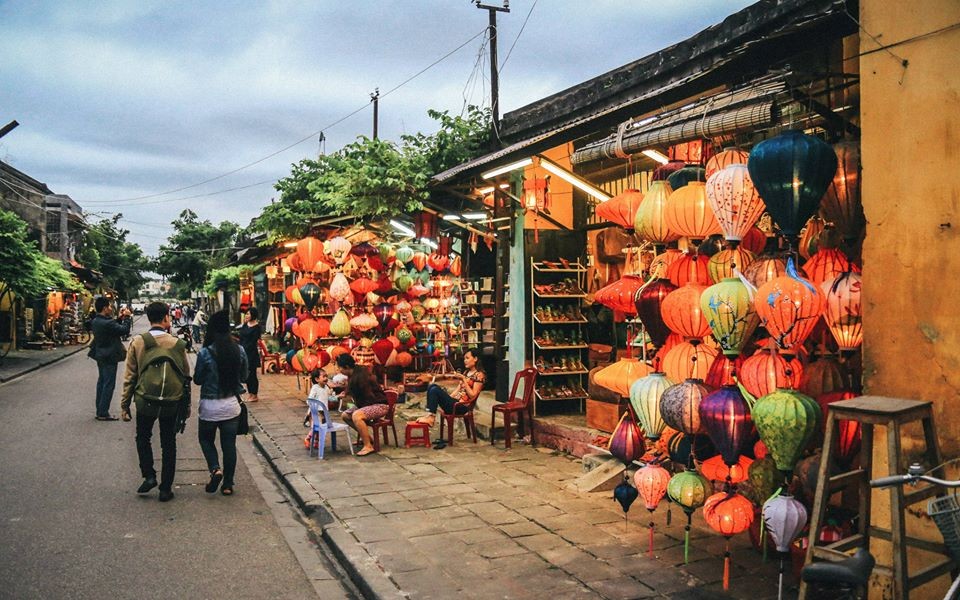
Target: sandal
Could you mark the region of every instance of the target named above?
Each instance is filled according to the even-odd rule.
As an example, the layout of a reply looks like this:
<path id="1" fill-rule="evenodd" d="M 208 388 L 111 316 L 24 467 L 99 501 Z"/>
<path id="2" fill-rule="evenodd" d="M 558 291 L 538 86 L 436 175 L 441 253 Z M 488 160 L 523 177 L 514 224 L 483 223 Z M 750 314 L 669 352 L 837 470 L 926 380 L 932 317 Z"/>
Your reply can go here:
<path id="1" fill-rule="evenodd" d="M 220 484 L 223 479 L 223 473 L 219 468 L 211 472 L 210 480 L 205 487 L 205 491 L 208 493 L 215 493 Z"/>
<path id="2" fill-rule="evenodd" d="M 224 496 L 232 496 L 233 494 L 233 489 L 234 488 L 225 486 L 221 490 L 221 494 Z"/>
<path id="3" fill-rule="evenodd" d="M 356 453 L 356 456 L 360 457 L 365 456 L 372 454 L 376 452 L 376 450 L 372 449 L 368 449 L 370 450 L 362 450 Z"/>

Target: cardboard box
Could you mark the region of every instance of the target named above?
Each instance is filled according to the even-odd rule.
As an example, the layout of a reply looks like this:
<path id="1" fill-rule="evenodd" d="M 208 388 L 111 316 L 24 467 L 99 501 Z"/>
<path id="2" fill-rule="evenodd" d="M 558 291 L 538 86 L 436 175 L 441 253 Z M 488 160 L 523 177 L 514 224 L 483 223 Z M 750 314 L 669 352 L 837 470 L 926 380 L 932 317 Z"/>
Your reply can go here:
<path id="1" fill-rule="evenodd" d="M 619 402 L 615 404 L 587 398 L 586 403 L 586 421 L 588 427 L 608 433 L 612 433 L 623 413 L 627 411 L 629 402 L 627 398 L 621 398 Z"/>

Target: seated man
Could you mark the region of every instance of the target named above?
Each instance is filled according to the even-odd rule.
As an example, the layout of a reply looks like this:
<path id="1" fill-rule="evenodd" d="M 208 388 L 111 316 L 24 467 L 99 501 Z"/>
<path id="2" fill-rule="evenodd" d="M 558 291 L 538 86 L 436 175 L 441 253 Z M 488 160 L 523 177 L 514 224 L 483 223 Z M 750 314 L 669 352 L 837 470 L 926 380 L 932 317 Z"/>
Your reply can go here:
<path id="1" fill-rule="evenodd" d="M 351 398 L 355 407 L 342 412 L 344 422 L 356 429 L 363 443 L 362 449 L 358 452 L 356 456 L 365 456 L 375 452 L 370 431 L 366 421 L 375 420 L 387 415 L 389 408 L 384 390 L 374 378 L 370 370 L 362 366 L 357 366 L 353 357 L 348 354 L 341 354 L 336 360 L 340 373 L 348 377 L 348 382 L 346 388 L 346 395 Z"/>

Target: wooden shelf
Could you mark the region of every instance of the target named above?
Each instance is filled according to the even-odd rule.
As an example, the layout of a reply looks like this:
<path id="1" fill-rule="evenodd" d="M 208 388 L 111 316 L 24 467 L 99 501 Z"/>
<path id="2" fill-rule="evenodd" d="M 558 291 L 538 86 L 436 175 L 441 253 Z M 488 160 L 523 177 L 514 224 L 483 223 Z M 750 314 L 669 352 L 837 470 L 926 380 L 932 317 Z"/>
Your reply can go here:
<path id="1" fill-rule="evenodd" d="M 573 350 L 588 349 L 588 346 L 586 344 L 574 345 L 553 345 L 541 346 L 538 342 L 534 341 L 535 344 L 538 350 Z"/>
<path id="2" fill-rule="evenodd" d="M 571 400 L 584 400 L 588 398 L 588 396 L 581 395 L 571 396 L 552 396 L 546 397 L 542 396 L 538 391 L 536 394 L 537 399 L 543 401 Z"/>
<path id="3" fill-rule="evenodd" d="M 585 370 L 578 370 L 574 371 L 548 371 L 546 372 L 542 371 L 538 371 L 538 376 L 552 376 L 571 375 L 575 375 L 588 374 L 589 372 Z"/>
<path id="4" fill-rule="evenodd" d="M 534 316 L 534 321 L 540 324 L 547 325 L 558 325 L 579 324 L 586 324 L 589 322 L 586 320 L 541 320 Z"/>

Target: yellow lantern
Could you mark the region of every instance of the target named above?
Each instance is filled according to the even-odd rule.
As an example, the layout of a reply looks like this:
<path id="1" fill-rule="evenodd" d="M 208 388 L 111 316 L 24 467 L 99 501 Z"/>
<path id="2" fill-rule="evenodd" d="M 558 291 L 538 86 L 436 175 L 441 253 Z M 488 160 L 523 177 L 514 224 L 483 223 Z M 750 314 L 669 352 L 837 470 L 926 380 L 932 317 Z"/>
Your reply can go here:
<path id="1" fill-rule="evenodd" d="M 705 318 L 713 334 L 724 354 L 732 358 L 739 355 L 744 345 L 759 324 L 759 320 L 749 291 L 740 279 L 731 277 L 706 289 L 701 296 L 700 304 Z"/>
<path id="2" fill-rule="evenodd" d="M 341 308 L 334 316 L 330 325 L 330 335 L 341 338 L 350 335 L 351 331 L 350 319 L 345 310 Z"/>
<path id="3" fill-rule="evenodd" d="M 670 230 L 693 240 L 701 240 L 715 233 L 721 233 L 720 227 L 707 199 L 706 184 L 701 181 L 691 181 L 685 186 L 673 192 L 666 202 L 664 214 L 666 224 Z"/>
<path id="4" fill-rule="evenodd" d="M 707 264 L 707 269 L 712 280 L 717 283 L 724 279 L 735 276 L 734 269 L 743 272 L 748 265 L 755 259 L 755 255 L 748 250 L 739 245 L 734 248 L 727 248 L 711 256 Z"/>
<path id="5" fill-rule="evenodd" d="M 624 358 L 598 371 L 594 376 L 595 383 L 613 391 L 624 397 L 629 397 L 632 384 L 649 373 L 650 369 L 646 364 L 635 358 Z"/>
<path id="6" fill-rule="evenodd" d="M 636 234 L 641 238 L 656 244 L 665 244 L 679 239 L 680 235 L 668 228 L 665 218 L 665 207 L 668 199 L 673 191 L 667 181 L 653 181 L 650 186 L 634 216 L 634 226 Z"/>

